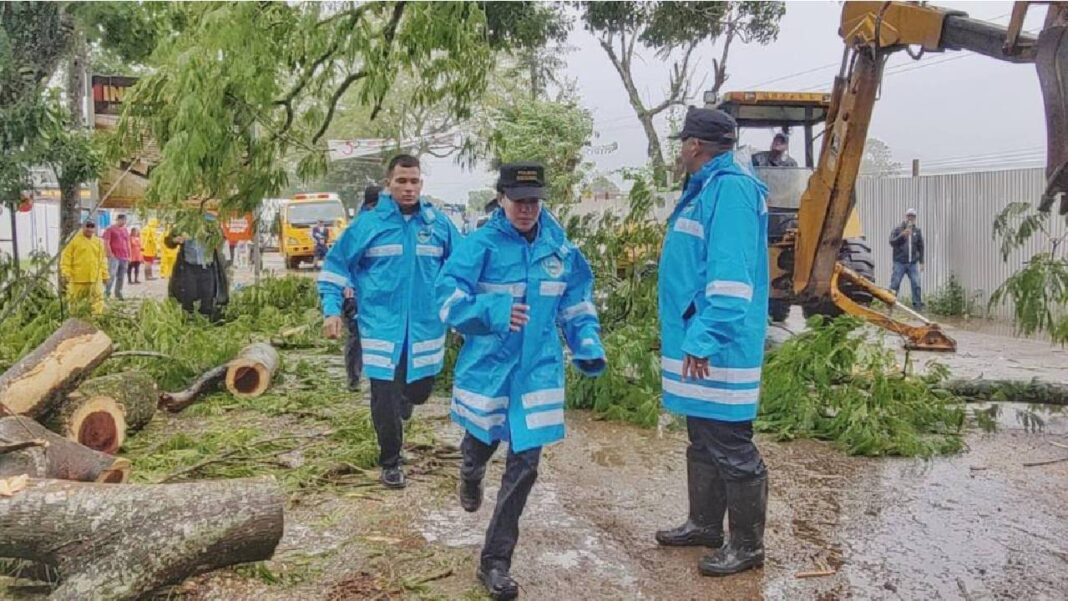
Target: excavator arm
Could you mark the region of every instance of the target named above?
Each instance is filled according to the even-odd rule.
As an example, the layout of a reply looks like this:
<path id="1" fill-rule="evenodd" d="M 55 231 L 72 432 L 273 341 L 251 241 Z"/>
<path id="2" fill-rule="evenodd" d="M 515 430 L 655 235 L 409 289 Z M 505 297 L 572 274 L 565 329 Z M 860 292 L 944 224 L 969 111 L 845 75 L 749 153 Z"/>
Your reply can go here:
<path id="1" fill-rule="evenodd" d="M 836 288 L 839 278 L 845 274 L 838 258 L 846 223 L 854 207 L 854 188 L 886 60 L 894 52 L 905 51 L 918 60 L 924 53 L 967 49 L 999 60 L 1036 64 L 1046 108 L 1048 140 L 1047 188 L 1039 207 L 1048 211 L 1056 198 L 1061 197 L 1060 213 L 1068 211 L 1064 193 L 1068 188 L 1068 40 L 1068 2 L 1051 2 L 1044 28 L 1037 38 L 1022 32 L 1023 19 L 1031 2 L 1017 2 L 1008 28 L 968 18 L 966 14 L 914 3 L 850 1 L 843 8 L 840 32 L 846 45 L 841 69 L 834 82 L 819 162 L 802 197 L 798 216 L 793 273 L 794 293 L 803 301 L 832 296 L 840 308 L 907 336 L 913 346 L 924 347 L 918 332 L 909 333 L 908 326 L 865 308 L 861 310 Z M 894 296 L 854 273 L 848 278 L 880 292 L 876 297 Z M 949 350 L 945 341 L 939 341 L 933 350 Z M 938 327 L 926 321 L 925 332 Z"/>

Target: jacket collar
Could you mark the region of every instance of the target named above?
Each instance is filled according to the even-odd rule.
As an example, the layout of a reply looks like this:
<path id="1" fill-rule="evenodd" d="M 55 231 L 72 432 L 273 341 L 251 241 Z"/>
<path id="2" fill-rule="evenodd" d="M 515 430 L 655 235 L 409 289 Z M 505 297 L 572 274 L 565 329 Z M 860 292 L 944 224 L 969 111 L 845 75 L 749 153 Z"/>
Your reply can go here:
<path id="1" fill-rule="evenodd" d="M 400 218 L 404 218 L 397 203 L 388 192 L 381 192 L 377 206 L 373 210 L 381 219 L 386 220 L 391 219 L 394 215 Z M 425 197 L 420 196 L 418 200 L 419 208 L 414 214 L 414 218 L 418 218 L 426 224 L 433 223 L 437 218 L 435 210 L 432 203 Z"/>
<path id="2" fill-rule="evenodd" d="M 744 176 L 755 182 L 762 194 L 766 194 L 767 188 L 765 184 L 750 173 L 744 170 L 736 163 L 734 152 L 726 152 L 710 160 L 695 173 L 691 175 L 679 200 L 672 214 L 673 218 L 684 209 L 698 197 L 703 189 L 715 178 L 727 174 Z"/>
<path id="3" fill-rule="evenodd" d="M 543 206 L 539 215 L 537 236 L 531 245 L 532 249 L 531 260 L 536 261 L 555 253 L 563 259 L 570 251 L 566 243 L 566 235 L 559 221 Z M 528 243 L 508 220 L 504 213 L 503 208 L 497 208 L 485 227 L 491 227 L 507 239 Z"/>

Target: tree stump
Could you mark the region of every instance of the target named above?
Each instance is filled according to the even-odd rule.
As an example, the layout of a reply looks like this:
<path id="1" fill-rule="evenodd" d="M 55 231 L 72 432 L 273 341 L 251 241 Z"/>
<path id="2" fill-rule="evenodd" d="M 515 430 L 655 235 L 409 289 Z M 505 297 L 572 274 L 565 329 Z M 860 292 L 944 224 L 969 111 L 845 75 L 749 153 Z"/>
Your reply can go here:
<path id="1" fill-rule="evenodd" d="M 0 477 L 5 477 L 24 474 L 34 478 L 49 478 L 92 482 L 123 483 L 129 478 L 130 462 L 123 458 L 117 458 L 94 450 L 65 438 L 48 430 L 33 420 L 20 416 L 0 417 L 0 449 L 22 447 L 17 450 L 0 453 Z"/>
<path id="2" fill-rule="evenodd" d="M 68 319 L 47 339 L 31 353 L 19 361 L 0 376 L 0 402 L 12 412 L 37 419 L 47 414 L 73 390 L 90 376 L 91 372 L 111 354 L 113 345 L 110 337 L 90 324 L 77 319 Z"/>
<path id="3" fill-rule="evenodd" d="M 59 404 L 46 418 L 45 423 L 53 431 L 98 451 L 114 454 L 124 444 L 126 432 L 139 430 L 151 420 L 155 413 L 158 400 L 158 392 L 154 381 L 145 373 L 129 371 L 91 379 L 85 382 L 63 402 Z"/>
<path id="4" fill-rule="evenodd" d="M 7 498 L 0 497 L 0 556 L 41 562 L 57 568 L 61 580 L 49 600 L 70 601 L 89 599 L 131 600 L 166 585 L 180 582 L 192 575 L 235 564 L 270 559 L 283 533 L 283 495 L 272 477 L 153 485 L 131 484 L 120 486 L 50 480 L 31 480 L 26 488 Z"/>
<path id="5" fill-rule="evenodd" d="M 279 364 L 278 352 L 268 343 L 254 343 L 245 347 L 236 358 L 229 362 L 225 381 L 227 389 L 234 396 L 240 398 L 251 398 L 261 396 L 270 385 L 270 381 Z"/>

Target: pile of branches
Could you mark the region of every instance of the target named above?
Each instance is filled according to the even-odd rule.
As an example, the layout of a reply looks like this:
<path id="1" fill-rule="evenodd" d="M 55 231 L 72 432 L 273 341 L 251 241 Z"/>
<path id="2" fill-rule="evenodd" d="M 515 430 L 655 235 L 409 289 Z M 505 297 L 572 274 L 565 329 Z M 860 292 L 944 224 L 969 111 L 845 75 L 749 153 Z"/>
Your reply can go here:
<path id="1" fill-rule="evenodd" d="M 890 455 L 927 456 L 957 452 L 963 448 L 962 432 L 965 422 L 964 401 L 946 389 L 948 370 L 940 364 L 930 362 L 922 374 L 915 373 L 909 360 L 899 366 L 895 353 L 878 340 L 870 340 L 862 329 L 863 321 L 853 317 L 841 317 L 829 322 L 819 315 L 810 320 L 808 329 L 769 353 L 764 367 L 760 413 L 756 425 L 757 430 L 774 434 L 779 439 L 811 438 L 832 441 L 848 454 L 872 456 Z"/>

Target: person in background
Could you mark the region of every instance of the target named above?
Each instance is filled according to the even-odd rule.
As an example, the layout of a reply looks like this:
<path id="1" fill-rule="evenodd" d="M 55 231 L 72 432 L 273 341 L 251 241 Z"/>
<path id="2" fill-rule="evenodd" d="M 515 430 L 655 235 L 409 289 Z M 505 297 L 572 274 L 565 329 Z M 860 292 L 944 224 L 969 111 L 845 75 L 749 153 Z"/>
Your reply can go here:
<path id="1" fill-rule="evenodd" d="M 192 314 L 198 303 L 200 313 L 214 323 L 221 318 L 221 308 L 228 300 L 228 285 L 221 251 L 221 230 L 217 232 L 220 240 L 219 246 L 212 248 L 204 241 L 182 234 L 169 233 L 164 240 L 166 247 L 178 249 L 173 276 L 168 288 L 170 296 L 176 299 L 187 313 Z M 204 218 L 218 227 L 214 215 L 205 214 Z"/>
<path id="2" fill-rule="evenodd" d="M 127 283 L 132 284 L 140 284 L 140 267 L 143 261 L 142 248 L 142 242 L 138 228 L 131 228 L 130 233 L 130 260 L 127 272 Z"/>
<path id="3" fill-rule="evenodd" d="M 456 364 L 451 419 L 466 430 L 461 445 L 459 501 L 464 511 L 477 512 L 483 500 L 483 481 L 487 464 L 502 441 L 509 443 L 505 469 L 481 554 L 477 575 L 493 600 L 515 599 L 519 587 L 509 573 L 518 538 L 520 517 L 536 480 L 543 447 L 564 439 L 565 365 L 559 334 L 563 332 L 574 367 L 585 376 L 596 377 L 607 367 L 593 295 L 593 273 L 581 251 L 569 241 L 557 220 L 540 206 L 547 192 L 543 165 L 532 163 L 515 163 L 500 166 L 500 205 L 488 222 L 465 239 L 439 275 L 436 286 L 441 319 L 465 337 Z"/>
<path id="4" fill-rule="evenodd" d="M 890 244 L 892 248 L 892 256 L 893 266 L 890 285 L 890 289 L 897 295 L 904 275 L 908 276 L 911 288 L 911 298 L 913 307 L 917 310 L 923 309 L 920 275 L 923 268 L 924 256 L 924 239 L 920 228 L 916 225 L 917 217 L 917 210 L 909 207 L 906 212 L 904 221 L 893 229 L 890 235 Z"/>
<path id="5" fill-rule="evenodd" d="M 96 236 L 96 223 L 88 218 L 82 225 L 80 234 L 74 236 L 62 251 L 60 259 L 60 273 L 65 284 L 68 303 L 73 307 L 87 302 L 94 314 L 101 314 L 104 309 L 103 284 L 108 280 L 108 259 L 102 240 Z"/>
<path id="6" fill-rule="evenodd" d="M 770 150 L 756 153 L 752 156 L 752 165 L 758 167 L 797 167 L 798 165 L 794 159 L 788 155 L 789 136 L 785 133 L 781 132 L 775 135 L 771 145 Z"/>
<path id="7" fill-rule="evenodd" d="M 110 297 L 113 293 L 116 299 L 123 300 L 122 292 L 127 272 L 130 256 L 130 236 L 126 226 L 126 215 L 119 213 L 115 223 L 106 229 L 102 236 L 108 258 L 108 267 L 109 275 L 107 284 L 105 288 L 105 295 Z"/>
<path id="8" fill-rule="evenodd" d="M 346 323 L 349 334 L 344 347 L 345 360 L 349 391 L 356 392 L 360 390 L 360 380 L 362 372 L 362 352 L 357 314 L 357 308 L 355 291 L 350 287 L 346 287 L 343 291 L 342 313 Z M 382 188 L 376 185 L 371 185 L 365 188 L 363 202 L 359 210 L 362 213 L 373 210 L 377 204 Z M 359 218 L 359 213 L 353 221 Z"/>
<path id="9" fill-rule="evenodd" d="M 324 221 L 320 219 L 312 229 L 311 234 L 314 245 L 313 269 L 318 269 L 320 261 L 324 259 L 328 251 L 329 230 L 326 226 Z"/>
<path id="10" fill-rule="evenodd" d="M 703 546 L 713 550 L 698 562 L 699 573 L 708 576 L 723 576 L 763 566 L 768 484 L 767 468 L 753 440 L 753 421 L 757 414 L 767 321 L 769 283 L 766 187 L 734 161 L 737 124 L 726 112 L 705 108 L 689 108 L 680 135 L 680 158 L 689 178 L 669 219 L 659 266 L 658 302 L 661 328 L 663 406 L 670 412 L 686 416 L 689 444 L 686 455 L 689 513 L 682 526 L 656 532 L 656 541 L 663 546 Z M 725 541 L 723 525 L 725 513 L 729 523 L 729 537 Z"/>
<path id="11" fill-rule="evenodd" d="M 154 280 L 153 271 L 153 265 L 157 259 L 159 248 L 159 239 L 157 231 L 158 226 L 158 222 L 155 218 L 151 218 L 147 223 L 141 234 L 142 240 L 143 263 L 146 282 Z"/>
<path id="12" fill-rule="evenodd" d="M 172 277 L 175 264 L 178 258 L 179 250 L 178 246 L 170 247 L 163 243 L 167 232 L 169 232 L 170 226 L 161 225 L 159 230 L 157 230 L 157 238 L 160 242 L 159 246 L 161 263 L 160 268 L 161 277 L 169 279 Z"/>
<path id="13" fill-rule="evenodd" d="M 388 192 L 381 193 L 376 208 L 361 215 L 328 252 L 317 282 L 324 318 L 324 337 L 338 339 L 344 327 L 342 309 L 344 288 L 355 289 L 364 368 L 370 377 L 372 417 L 379 443 L 380 480 L 386 488 L 403 488 L 408 483 L 400 466 L 405 416 L 410 416 L 411 406 L 425 403 L 444 362 L 446 331 L 435 308 L 433 283 L 443 263 L 450 256 L 459 234 L 449 218 L 421 194 L 423 183 L 419 159 L 402 153 L 390 160 L 387 171 Z"/>

